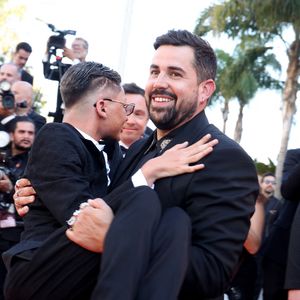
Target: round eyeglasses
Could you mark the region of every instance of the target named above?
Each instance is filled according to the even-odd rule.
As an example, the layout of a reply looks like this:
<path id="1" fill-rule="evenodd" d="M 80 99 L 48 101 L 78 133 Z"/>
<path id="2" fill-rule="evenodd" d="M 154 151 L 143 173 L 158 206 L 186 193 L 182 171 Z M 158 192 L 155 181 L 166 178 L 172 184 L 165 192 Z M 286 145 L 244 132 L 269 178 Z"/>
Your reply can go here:
<path id="1" fill-rule="evenodd" d="M 135 106 L 135 105 L 136 104 L 132 103 L 127 104 L 119 101 L 113 100 L 109 98 L 103 98 L 103 100 L 112 102 L 121 104 L 123 107 L 125 111 L 126 115 L 127 116 L 131 115 L 133 113 Z M 96 107 L 96 103 L 95 102 L 94 107 Z"/>

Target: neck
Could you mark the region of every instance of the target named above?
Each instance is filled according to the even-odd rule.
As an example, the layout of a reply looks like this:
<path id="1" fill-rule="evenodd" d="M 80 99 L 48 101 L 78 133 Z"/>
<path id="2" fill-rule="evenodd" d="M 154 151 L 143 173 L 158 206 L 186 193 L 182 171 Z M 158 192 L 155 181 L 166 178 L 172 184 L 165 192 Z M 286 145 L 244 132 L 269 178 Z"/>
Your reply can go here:
<path id="1" fill-rule="evenodd" d="M 65 113 L 64 115 L 63 122 L 66 123 L 67 123 L 78 129 L 82 131 L 93 138 L 97 141 L 98 141 L 102 138 L 98 131 L 97 132 L 97 127 L 91 118 L 85 117 L 87 118 L 82 117 L 85 115 L 83 114 L 82 114 L 78 117 L 68 113 Z"/>

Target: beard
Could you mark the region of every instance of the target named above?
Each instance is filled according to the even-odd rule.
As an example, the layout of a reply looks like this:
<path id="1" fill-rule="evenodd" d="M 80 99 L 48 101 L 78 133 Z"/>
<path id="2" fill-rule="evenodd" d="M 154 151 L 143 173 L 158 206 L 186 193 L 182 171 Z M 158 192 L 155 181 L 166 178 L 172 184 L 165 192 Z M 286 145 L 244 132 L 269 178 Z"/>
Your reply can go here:
<path id="1" fill-rule="evenodd" d="M 193 116 L 196 111 L 197 107 L 197 103 L 196 101 L 192 103 L 185 104 L 185 107 L 180 107 L 176 109 L 176 101 L 175 101 L 173 106 L 171 107 L 159 108 L 152 108 L 150 103 L 149 112 L 150 118 L 151 120 L 158 129 L 163 130 L 171 130 L 175 128 L 179 125 L 187 121 Z"/>
<path id="2" fill-rule="evenodd" d="M 31 149 L 31 145 L 27 146 L 23 146 L 19 144 L 15 144 L 15 149 L 21 151 L 29 151 Z"/>

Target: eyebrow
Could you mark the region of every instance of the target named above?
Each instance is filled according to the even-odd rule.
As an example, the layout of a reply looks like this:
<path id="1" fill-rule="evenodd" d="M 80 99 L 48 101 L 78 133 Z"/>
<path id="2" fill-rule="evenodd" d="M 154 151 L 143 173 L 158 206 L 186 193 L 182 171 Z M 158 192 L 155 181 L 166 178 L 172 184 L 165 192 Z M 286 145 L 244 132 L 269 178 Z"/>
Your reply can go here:
<path id="1" fill-rule="evenodd" d="M 179 67 L 175 66 L 168 66 L 167 69 L 173 71 L 179 71 L 183 73 L 186 73 L 185 70 Z M 150 68 L 156 69 L 159 69 L 159 66 L 154 64 L 152 64 L 151 63 Z"/>

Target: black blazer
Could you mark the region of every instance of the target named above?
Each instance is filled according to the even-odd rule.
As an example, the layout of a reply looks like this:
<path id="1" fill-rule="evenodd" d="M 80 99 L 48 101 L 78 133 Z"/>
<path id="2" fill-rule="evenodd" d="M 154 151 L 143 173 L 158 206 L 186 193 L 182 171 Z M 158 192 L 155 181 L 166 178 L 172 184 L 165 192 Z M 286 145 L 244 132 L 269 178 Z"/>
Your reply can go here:
<path id="1" fill-rule="evenodd" d="M 249 228 L 249 220 L 254 210 L 254 206 L 258 191 L 258 186 L 256 170 L 251 159 L 239 145 L 226 136 L 214 126 L 208 123 L 205 113 L 201 113 L 188 122 L 168 135 L 172 140 L 165 149 L 166 150 L 178 143 L 186 141 L 192 144 L 208 133 L 219 140 L 219 144 L 215 146 L 214 151 L 202 160 L 206 168 L 192 174 L 186 174 L 174 177 L 161 179 L 155 183 L 155 189 L 159 195 L 163 209 L 174 206 L 182 207 L 190 216 L 192 224 L 192 244 L 190 266 L 179 299 L 200 299 L 221 295 L 229 281 L 238 262 Z M 130 176 L 152 141 L 151 135 L 148 139 L 142 140 L 135 143 L 129 150 L 117 173 L 113 187 L 123 182 Z"/>
<path id="2" fill-rule="evenodd" d="M 48 236 L 57 229 L 66 225 L 66 221 L 70 218 L 75 210 L 79 208 L 80 203 L 92 198 L 103 197 L 107 192 L 107 177 L 105 164 L 104 160 L 99 151 L 91 141 L 84 139 L 76 129 L 67 123 L 50 123 L 43 126 L 38 134 L 31 150 L 26 171 L 25 172 L 25 177 L 29 178 L 37 194 L 35 202 L 30 205 L 30 211 L 24 218 L 24 231 L 22 235 L 21 242 L 5 254 L 5 260 L 8 265 L 13 255 L 22 255 L 23 251 L 39 247 Z M 119 156 L 121 160 L 121 153 L 116 142 Z M 30 251 L 31 258 L 35 251 Z"/>
<path id="3" fill-rule="evenodd" d="M 292 150 L 288 150 L 287 152 L 284 171 L 285 171 L 281 188 L 282 195 L 287 199 L 290 199 L 289 203 L 294 203 L 293 207 L 293 213 L 295 212 L 294 218 L 289 219 L 288 222 L 294 221 L 291 225 L 290 237 L 288 250 L 287 261 L 287 266 L 285 284 L 285 288 L 290 289 L 300 289 L 300 237 L 299 239 L 300 231 L 300 208 L 299 204 L 300 198 L 300 187 L 299 183 L 300 179 L 300 149 L 294 149 Z"/>
<path id="4" fill-rule="evenodd" d="M 33 84 L 33 76 L 23 69 L 22 68 L 21 75 L 21 80 L 24 81 L 25 81 L 31 84 L 32 86 Z"/>

